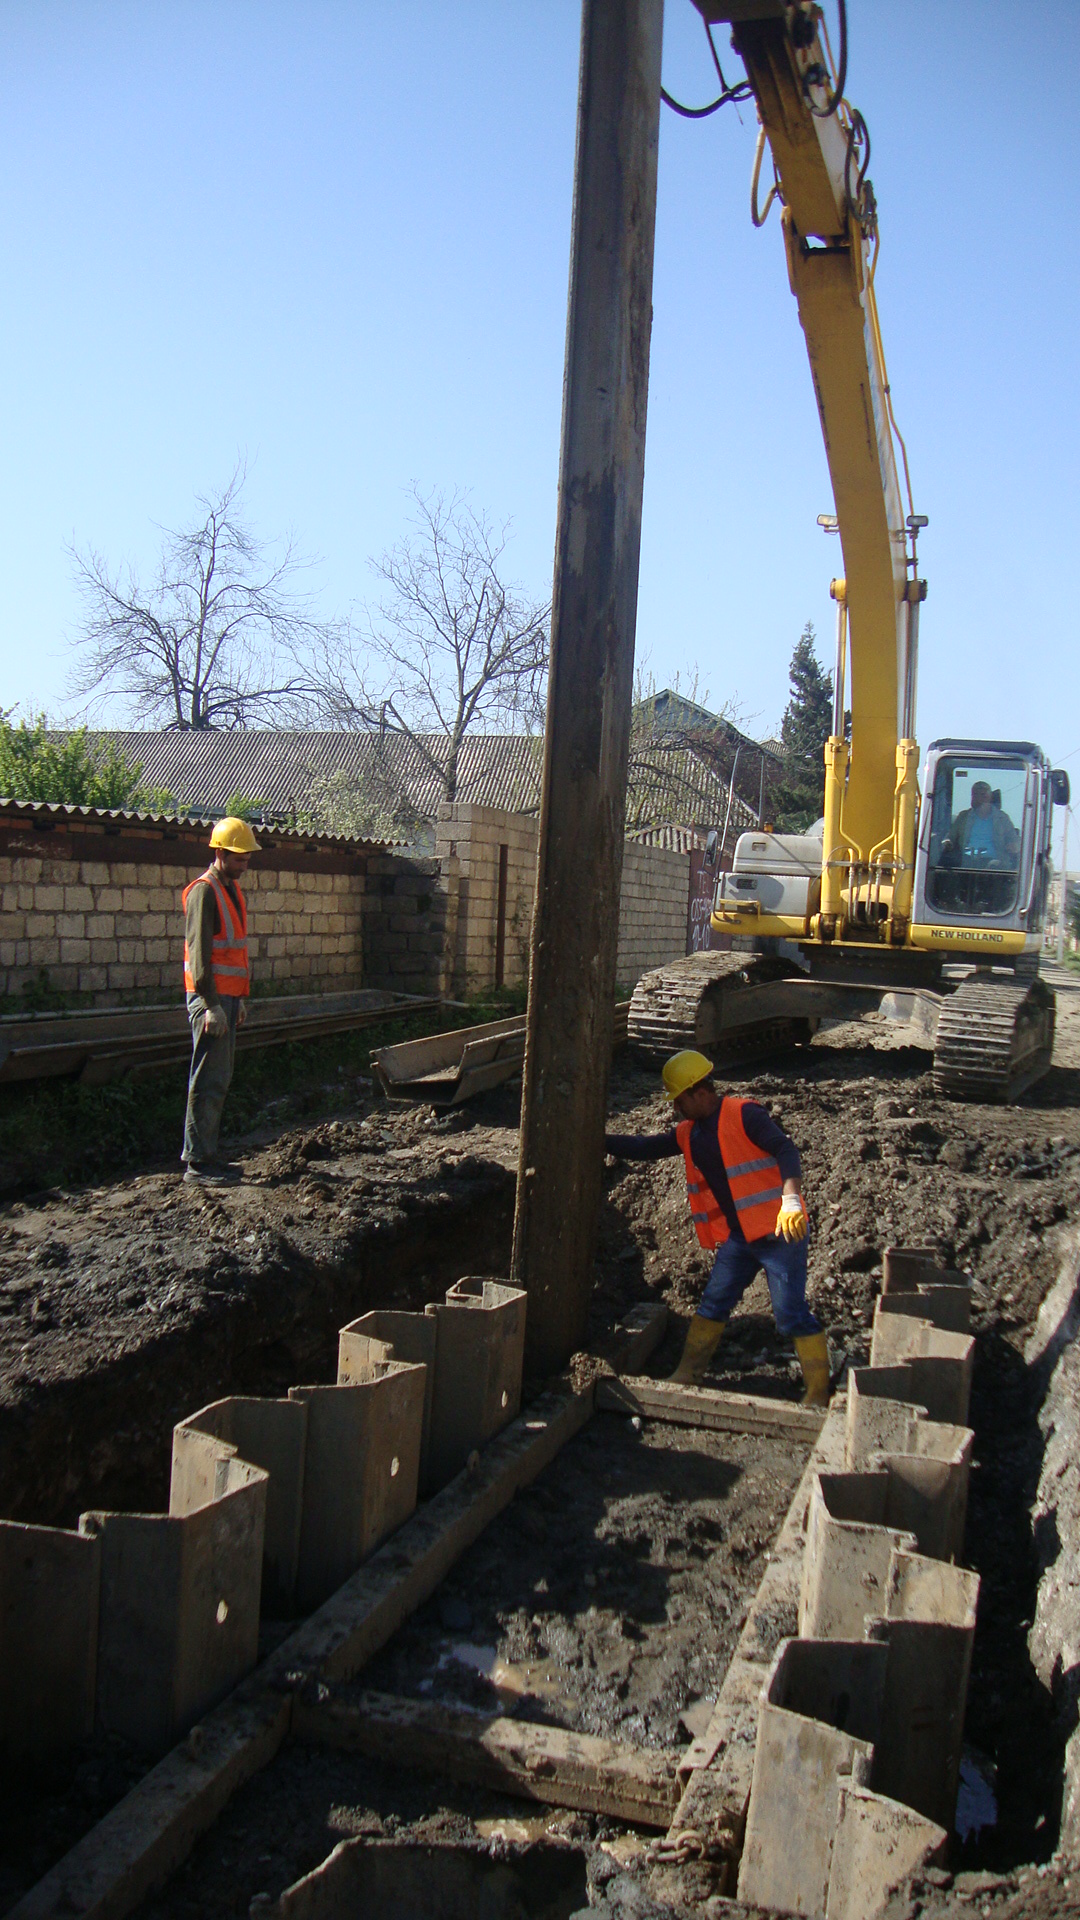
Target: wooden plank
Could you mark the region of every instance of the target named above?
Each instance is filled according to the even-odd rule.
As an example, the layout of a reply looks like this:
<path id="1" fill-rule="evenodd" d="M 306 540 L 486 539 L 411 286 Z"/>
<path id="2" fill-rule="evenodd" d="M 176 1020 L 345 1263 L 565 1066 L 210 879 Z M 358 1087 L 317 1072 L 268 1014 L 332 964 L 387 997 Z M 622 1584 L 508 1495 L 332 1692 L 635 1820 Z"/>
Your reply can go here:
<path id="1" fill-rule="evenodd" d="M 666 1306 L 657 1302 L 641 1304 L 628 1310 L 623 1320 L 616 1324 L 611 1333 L 599 1341 L 594 1351 L 621 1375 L 636 1375 L 642 1370 L 666 1333 L 669 1316 Z"/>
<path id="2" fill-rule="evenodd" d="M 155 1767 L 10 1910 L 8 1920 L 68 1920 L 122 1920 L 181 1864 L 200 1834 L 212 1825 L 239 1786 L 273 1759 L 289 1730 L 291 1701 L 255 1688 L 250 1679 Z"/>
<path id="3" fill-rule="evenodd" d="M 559 1370 L 585 1342 L 603 1181 L 603 1137 L 614 1020 L 621 876 L 633 679 L 651 320 L 663 0 L 584 0 L 550 657 L 516 1209 L 511 1279 L 528 1292 L 527 1365 L 540 1376 Z"/>
<path id="4" fill-rule="evenodd" d="M 274 1757 L 289 1729 L 296 1694 L 306 1683 L 351 1678 L 433 1591 L 458 1558 L 523 1486 L 535 1478 L 592 1414 L 593 1394 L 563 1389 L 544 1394 L 485 1448 L 473 1473 L 466 1470 L 408 1520 L 351 1579 L 105 1817 L 11 1910 L 10 1920 L 122 1920 L 185 1859 L 197 1837 L 213 1823 L 238 1787 Z"/>
<path id="5" fill-rule="evenodd" d="M 596 1407 L 708 1430 L 782 1435 L 812 1444 L 821 1432 L 825 1412 L 770 1398 L 666 1382 L 603 1378 L 596 1384 Z"/>
<path id="6" fill-rule="evenodd" d="M 358 1752 L 403 1767 L 415 1767 L 535 1801 L 604 1814 L 637 1824 L 667 1829 L 679 1798 L 676 1753 L 638 1749 L 563 1729 L 502 1717 L 485 1720 L 474 1714 L 453 1713 L 433 1704 L 366 1690 L 346 1700 L 297 1698 L 294 1707 L 293 1736 L 306 1742 Z"/>

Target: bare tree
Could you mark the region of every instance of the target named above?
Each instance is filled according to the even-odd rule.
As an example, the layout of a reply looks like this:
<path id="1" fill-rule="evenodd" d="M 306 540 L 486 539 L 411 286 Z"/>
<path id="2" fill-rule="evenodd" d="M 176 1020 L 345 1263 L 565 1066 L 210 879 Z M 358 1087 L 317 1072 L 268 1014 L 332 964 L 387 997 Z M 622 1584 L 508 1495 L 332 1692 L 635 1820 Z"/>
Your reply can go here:
<path id="1" fill-rule="evenodd" d="M 499 568 L 509 533 L 472 508 L 461 494 L 423 496 L 416 488 L 411 532 L 373 566 L 386 591 L 378 609 L 365 615 L 360 627 L 321 647 L 318 674 L 320 711 L 335 726 L 401 730 L 442 782 L 444 799 L 455 798 L 462 744 L 470 731 L 498 728 L 532 731 L 542 725 L 550 606 L 529 601 L 502 580 Z M 430 740 L 432 733 L 445 737 L 436 749 Z"/>
<path id="2" fill-rule="evenodd" d="M 71 692 L 96 712 L 112 697 L 124 699 L 137 721 L 185 729 L 242 728 L 258 720 L 285 719 L 309 684 L 299 663 L 306 649 L 325 639 L 325 629 L 312 618 L 309 596 L 297 588 L 296 577 L 307 565 L 289 539 L 275 555 L 252 535 L 239 509 L 246 472 L 240 466 L 219 495 L 198 498 L 204 516 L 186 530 L 163 530 L 164 542 L 153 583 L 144 591 L 133 569 L 114 571 L 98 552 L 71 550 L 76 582 L 86 610 L 80 646 L 82 657 L 71 678 Z"/>
<path id="3" fill-rule="evenodd" d="M 692 825 L 705 830 L 721 826 L 729 810 L 737 829 L 746 825 L 769 795 L 778 775 L 778 758 L 746 734 L 748 718 L 737 695 L 710 712 L 708 687 L 702 689 L 699 669 L 692 665 L 685 689 L 678 670 L 670 687 L 659 691 L 653 674 L 642 668 L 636 675 L 628 770 L 627 820 L 635 828 L 666 824 Z M 727 789 L 730 807 L 718 797 Z"/>

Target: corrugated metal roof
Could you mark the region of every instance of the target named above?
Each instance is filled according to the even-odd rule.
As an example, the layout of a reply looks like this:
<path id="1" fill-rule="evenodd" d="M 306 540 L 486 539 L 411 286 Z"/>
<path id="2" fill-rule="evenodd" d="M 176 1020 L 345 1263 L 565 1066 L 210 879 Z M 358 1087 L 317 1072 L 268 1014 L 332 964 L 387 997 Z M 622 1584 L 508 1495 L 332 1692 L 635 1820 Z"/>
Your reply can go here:
<path id="1" fill-rule="evenodd" d="M 262 804 L 265 814 L 286 823 L 309 808 L 313 794 L 328 777 L 340 773 L 404 828 L 435 819 L 442 796 L 448 742 L 445 735 L 410 737 L 401 732 L 177 731 L 92 734 L 90 740 L 115 747 L 141 768 L 141 781 L 208 815 L 220 814 L 236 794 Z M 631 743 L 626 824 L 630 832 L 668 824 L 708 829 L 722 827 L 727 814 L 729 773 L 708 746 L 666 739 L 662 732 Z M 534 815 L 539 811 L 544 742 L 540 736 L 474 734 L 461 743 L 456 797 L 463 802 Z M 731 812 L 732 832 L 757 825 L 757 808 L 736 791 Z M 752 768 L 745 776 L 757 797 L 757 772 Z"/>
<path id="2" fill-rule="evenodd" d="M 662 739 L 650 738 L 647 744 L 632 743 L 628 783 L 627 830 L 667 823 L 690 824 L 707 830 L 722 828 L 727 817 L 729 781 L 713 763 L 710 757 L 689 745 L 665 746 Z M 757 811 L 736 792 L 732 800 L 729 832 L 757 826 Z"/>
<path id="3" fill-rule="evenodd" d="M 686 853 L 704 847 L 707 836 L 704 832 L 696 828 L 670 824 L 636 829 L 627 834 L 627 839 L 642 845 L 653 846 L 682 853 Z"/>
<path id="4" fill-rule="evenodd" d="M 286 819 L 304 810 L 320 781 L 340 772 L 363 789 L 405 803 L 421 818 L 434 819 L 442 794 L 448 743 L 446 735 L 419 736 L 419 745 L 400 732 L 176 731 L 159 732 L 111 732 L 90 735 L 91 742 L 117 747 L 131 763 L 140 764 L 142 781 L 208 813 L 218 812 L 238 793 Z M 463 741 L 459 759 L 457 797 L 462 801 L 523 812 L 538 811 L 543 741 L 531 736 L 474 735 Z"/>
<path id="5" fill-rule="evenodd" d="M 77 821 L 90 826 L 107 822 L 136 826 L 140 825 L 157 828 L 208 828 L 221 810 L 173 812 L 98 808 L 62 803 L 18 800 L 0 797 L 0 821 L 42 818 Z M 371 850 L 383 847 L 389 843 L 353 839 L 339 835 L 312 832 L 273 823 L 272 836 L 274 841 L 296 841 L 307 846 L 324 845 L 340 850 Z"/>

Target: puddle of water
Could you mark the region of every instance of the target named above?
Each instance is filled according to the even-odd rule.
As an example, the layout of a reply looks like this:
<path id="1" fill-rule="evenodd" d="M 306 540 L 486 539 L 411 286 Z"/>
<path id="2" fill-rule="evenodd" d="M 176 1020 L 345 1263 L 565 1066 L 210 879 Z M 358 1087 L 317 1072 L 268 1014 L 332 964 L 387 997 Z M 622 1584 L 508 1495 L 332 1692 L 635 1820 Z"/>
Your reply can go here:
<path id="1" fill-rule="evenodd" d="M 549 1832 L 553 1815 L 513 1818 L 482 1819 L 473 1822 L 478 1835 L 485 1840 L 498 1839 L 513 1842 L 525 1843 L 544 1838 Z"/>
<path id="2" fill-rule="evenodd" d="M 998 1813 L 996 1792 L 997 1770 L 993 1762 L 975 1748 L 965 1746 L 962 1751 L 955 1823 L 955 1829 L 962 1842 L 978 1838 L 982 1831 L 996 1826 Z"/>
<path id="3" fill-rule="evenodd" d="M 571 1703 L 564 1689 L 560 1671 L 551 1661 L 539 1660 L 522 1666 L 503 1660 L 495 1647 L 478 1645 L 467 1642 L 456 1642 L 440 1655 L 435 1672 L 445 1671 L 455 1664 L 471 1669 L 487 1680 L 504 1701 L 515 1701 L 526 1695 Z M 434 1682 L 420 1682 L 426 1692 Z"/>
<path id="4" fill-rule="evenodd" d="M 600 1841 L 601 1850 L 611 1856 L 621 1865 L 629 1865 L 648 1851 L 652 1843 L 651 1839 L 632 1833 L 617 1836 L 613 1839 Z"/>

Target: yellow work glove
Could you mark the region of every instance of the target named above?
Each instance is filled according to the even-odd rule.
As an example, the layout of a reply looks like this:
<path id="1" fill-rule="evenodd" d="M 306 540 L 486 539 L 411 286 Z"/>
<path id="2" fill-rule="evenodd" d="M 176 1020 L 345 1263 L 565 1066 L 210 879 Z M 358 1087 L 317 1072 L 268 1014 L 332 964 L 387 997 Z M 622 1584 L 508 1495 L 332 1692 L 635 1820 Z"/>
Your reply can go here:
<path id="1" fill-rule="evenodd" d="M 801 1241 L 808 1233 L 808 1222 L 801 1196 L 793 1194 L 784 1194 L 775 1227 L 775 1234 L 791 1242 Z"/>

